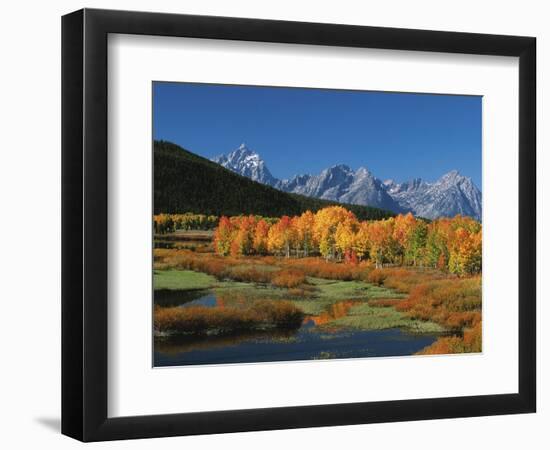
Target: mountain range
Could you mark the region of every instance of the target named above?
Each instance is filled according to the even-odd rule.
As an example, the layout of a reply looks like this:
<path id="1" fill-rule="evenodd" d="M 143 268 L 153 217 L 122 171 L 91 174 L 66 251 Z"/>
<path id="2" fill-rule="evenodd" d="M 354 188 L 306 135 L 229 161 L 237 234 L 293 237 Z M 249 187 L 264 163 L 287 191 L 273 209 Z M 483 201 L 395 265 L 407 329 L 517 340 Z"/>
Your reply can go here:
<path id="1" fill-rule="evenodd" d="M 392 180 L 381 181 L 364 166 L 354 170 L 343 164 L 336 165 L 323 170 L 318 175 L 302 174 L 289 179 L 278 179 L 274 177 L 259 154 L 249 148 L 244 143 L 235 150 L 211 160 L 234 172 L 258 182 L 275 188 L 281 191 L 338 202 L 369 206 L 401 213 L 411 212 L 416 216 L 432 219 L 443 217 L 453 217 L 458 214 L 469 216 L 481 221 L 482 213 L 482 195 L 471 179 L 454 170 L 444 175 L 435 182 L 428 182 L 418 178 L 398 184 Z"/>

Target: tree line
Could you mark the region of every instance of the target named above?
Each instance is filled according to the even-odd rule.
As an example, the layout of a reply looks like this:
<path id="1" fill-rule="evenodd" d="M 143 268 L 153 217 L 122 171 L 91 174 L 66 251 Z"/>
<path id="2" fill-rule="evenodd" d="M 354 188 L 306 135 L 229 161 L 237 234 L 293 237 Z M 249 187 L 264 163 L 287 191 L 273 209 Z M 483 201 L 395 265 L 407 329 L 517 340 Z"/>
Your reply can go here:
<path id="1" fill-rule="evenodd" d="M 273 222 L 257 216 L 222 216 L 214 234 L 214 250 L 221 255 L 272 255 L 290 257 L 303 257 L 320 255 L 329 260 L 357 263 L 361 261 L 370 261 L 378 268 L 387 265 L 405 265 L 437 268 L 460 275 L 480 273 L 482 268 L 482 228 L 480 223 L 468 217 L 441 218 L 430 222 L 416 218 L 410 213 L 380 220 L 360 221 L 354 213 L 341 206 L 331 206 L 315 212 L 308 211 L 296 216 L 284 216 Z"/>
<path id="2" fill-rule="evenodd" d="M 188 213 L 180 214 L 171 214 L 161 213 L 153 216 L 153 226 L 156 234 L 163 234 L 173 232 L 179 229 L 184 230 L 213 230 L 217 226 L 219 218 L 218 216 L 212 215 Z"/>
<path id="3" fill-rule="evenodd" d="M 153 215 L 153 225 L 155 234 L 163 234 L 175 232 L 177 230 L 214 230 L 218 225 L 220 217 L 215 215 L 197 214 L 189 212 L 181 214 L 170 214 L 164 213 Z M 254 217 L 256 221 L 263 220 L 271 225 L 280 219 L 272 217 L 267 217 L 256 215 Z M 238 216 L 241 217 L 249 217 L 247 216 Z"/>

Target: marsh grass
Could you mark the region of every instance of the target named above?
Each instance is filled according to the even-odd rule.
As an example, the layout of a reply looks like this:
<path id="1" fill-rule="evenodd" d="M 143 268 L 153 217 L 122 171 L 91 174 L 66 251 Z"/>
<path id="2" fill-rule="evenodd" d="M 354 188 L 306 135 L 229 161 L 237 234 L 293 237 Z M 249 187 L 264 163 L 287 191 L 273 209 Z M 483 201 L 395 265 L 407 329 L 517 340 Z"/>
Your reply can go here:
<path id="1" fill-rule="evenodd" d="M 445 331 L 441 326 L 435 323 L 427 321 L 415 320 L 392 308 L 383 308 L 371 306 L 368 302 L 362 302 L 351 307 L 346 315 L 328 323 L 321 328 L 350 328 L 364 330 L 377 330 L 395 328 L 404 328 L 408 331 L 423 333 L 437 333 Z"/>

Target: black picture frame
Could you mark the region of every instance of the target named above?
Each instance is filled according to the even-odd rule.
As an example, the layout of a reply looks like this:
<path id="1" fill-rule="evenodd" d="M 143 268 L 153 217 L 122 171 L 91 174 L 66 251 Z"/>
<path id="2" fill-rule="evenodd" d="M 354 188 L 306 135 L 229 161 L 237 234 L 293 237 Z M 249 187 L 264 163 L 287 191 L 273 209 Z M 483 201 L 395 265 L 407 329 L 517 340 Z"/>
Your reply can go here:
<path id="1" fill-rule="evenodd" d="M 234 18 L 84 9 L 62 17 L 62 433 L 83 441 L 92 441 L 342 425 L 536 412 L 536 78 L 536 38 L 528 37 L 447 32 Z M 107 414 L 108 387 L 107 372 L 107 197 L 107 38 L 110 33 L 301 44 L 507 56 L 519 56 L 519 292 L 519 384 L 517 393 L 473 396 L 271 408 L 109 418 Z"/>

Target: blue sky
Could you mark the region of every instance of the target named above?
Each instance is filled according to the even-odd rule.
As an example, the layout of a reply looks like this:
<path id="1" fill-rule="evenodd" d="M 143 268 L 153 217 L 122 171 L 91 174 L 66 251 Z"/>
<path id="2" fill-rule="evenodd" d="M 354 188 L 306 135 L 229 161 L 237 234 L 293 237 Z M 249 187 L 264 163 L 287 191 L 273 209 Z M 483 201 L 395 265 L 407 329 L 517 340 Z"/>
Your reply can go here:
<path id="1" fill-rule="evenodd" d="M 316 174 L 325 168 L 337 164 L 345 164 L 355 169 L 364 165 L 376 176 L 383 180 L 390 178 L 400 182 L 417 176 L 432 182 L 453 168 L 472 179 L 481 190 L 481 97 L 315 89 L 219 85 L 155 82 L 153 86 L 153 138 L 171 141 L 195 153 L 208 158 L 232 151 L 243 143 L 260 154 L 275 178 L 287 178 L 304 173 Z"/>

